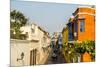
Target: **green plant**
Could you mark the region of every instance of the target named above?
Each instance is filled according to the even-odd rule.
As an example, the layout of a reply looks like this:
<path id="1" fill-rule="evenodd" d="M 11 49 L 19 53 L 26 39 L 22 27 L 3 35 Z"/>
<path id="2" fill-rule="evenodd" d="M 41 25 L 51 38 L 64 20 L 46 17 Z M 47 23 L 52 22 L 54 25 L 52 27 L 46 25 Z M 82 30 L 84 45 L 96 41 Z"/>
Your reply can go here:
<path id="1" fill-rule="evenodd" d="M 95 57 L 95 41 L 91 41 L 87 40 L 89 41 L 84 41 L 81 43 L 79 43 L 75 44 L 75 51 L 80 54 L 84 54 L 82 53 L 88 52 L 92 57 L 93 60 Z"/>
<path id="2" fill-rule="evenodd" d="M 63 45 L 63 48 L 65 52 L 67 59 L 68 57 L 68 62 L 73 62 L 73 58 L 74 60 L 74 62 L 78 62 L 78 56 L 79 56 L 85 53 L 86 52 L 88 52 L 91 56 L 93 60 L 95 57 L 95 41 L 83 41 L 82 43 L 78 43 L 76 42 L 72 44 L 72 43 L 65 45 L 67 44 Z"/>
<path id="3" fill-rule="evenodd" d="M 10 12 L 10 37 L 14 39 L 23 39 L 23 37 L 26 37 L 22 35 L 22 36 L 21 35 L 20 27 L 24 26 L 27 23 L 28 19 L 24 15 L 23 13 L 20 12 L 15 10 L 14 10 Z M 21 36 L 21 37 L 20 36 Z M 21 38 L 22 37 L 22 38 Z"/>

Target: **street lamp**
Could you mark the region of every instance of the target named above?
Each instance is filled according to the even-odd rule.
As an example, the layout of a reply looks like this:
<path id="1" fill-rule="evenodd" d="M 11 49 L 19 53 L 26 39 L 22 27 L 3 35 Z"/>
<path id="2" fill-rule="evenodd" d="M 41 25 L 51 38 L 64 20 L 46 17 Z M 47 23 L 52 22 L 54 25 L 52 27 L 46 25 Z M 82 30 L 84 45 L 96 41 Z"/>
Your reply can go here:
<path id="1" fill-rule="evenodd" d="M 23 51 L 20 56 L 21 56 L 21 58 L 17 58 L 17 61 L 22 60 L 23 60 L 24 56 L 24 55 Z"/>

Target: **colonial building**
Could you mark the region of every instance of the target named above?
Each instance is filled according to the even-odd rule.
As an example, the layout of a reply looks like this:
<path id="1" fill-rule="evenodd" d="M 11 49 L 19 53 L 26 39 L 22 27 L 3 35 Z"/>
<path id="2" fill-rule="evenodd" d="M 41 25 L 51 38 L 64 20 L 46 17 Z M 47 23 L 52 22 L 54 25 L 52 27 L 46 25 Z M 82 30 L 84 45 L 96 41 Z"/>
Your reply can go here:
<path id="1" fill-rule="evenodd" d="M 75 40 L 79 41 L 90 40 L 95 41 L 95 8 L 84 6 L 80 6 L 82 7 L 78 7 L 73 14 L 73 16 L 69 19 L 69 23 L 67 24 L 69 31 L 69 39 L 68 37 L 69 41 Z"/>
<path id="2" fill-rule="evenodd" d="M 63 45 L 67 45 L 68 41 L 68 27 L 64 27 L 62 31 L 62 43 Z"/>
<path id="3" fill-rule="evenodd" d="M 48 31 L 47 33 L 44 29 L 37 25 L 33 23 L 34 24 L 27 25 L 20 28 L 20 30 L 23 32 L 20 34 L 27 34 L 27 38 L 23 40 L 21 40 L 11 39 L 11 66 L 23 66 L 21 65 L 25 66 L 28 65 L 43 64 L 45 63 L 49 54 L 48 55 L 48 51 L 51 49 L 48 47 L 50 45 L 50 41 L 51 41 Z"/>
<path id="4" fill-rule="evenodd" d="M 70 52 L 66 51 L 68 48 L 67 48 L 70 44 L 69 43 L 73 44 L 74 43 L 77 41 L 77 42 L 81 42 L 86 40 L 90 40 L 95 41 L 95 8 L 94 8 L 90 6 L 91 7 L 84 6 L 80 6 L 82 7 L 78 7 L 73 14 L 74 15 L 70 17 L 68 23 L 67 22 L 66 27 L 63 28 L 62 33 L 62 43 L 64 46 L 63 50 L 62 48 L 62 52 L 64 55 L 65 60 L 66 58 L 66 62 L 71 62 L 67 60 L 69 59 L 70 60 L 68 53 Z M 86 61 L 89 59 L 86 59 L 82 58 Z M 80 62 L 80 57 L 79 60 Z"/>

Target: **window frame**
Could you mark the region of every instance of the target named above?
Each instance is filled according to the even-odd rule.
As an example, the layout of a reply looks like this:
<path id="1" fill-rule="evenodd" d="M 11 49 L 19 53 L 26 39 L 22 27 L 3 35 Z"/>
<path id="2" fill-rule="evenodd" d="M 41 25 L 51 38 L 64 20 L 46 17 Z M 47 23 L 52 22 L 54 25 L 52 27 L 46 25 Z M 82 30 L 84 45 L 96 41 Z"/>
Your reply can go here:
<path id="1" fill-rule="evenodd" d="M 81 20 L 80 21 L 80 32 L 85 32 L 85 20 L 83 19 Z"/>

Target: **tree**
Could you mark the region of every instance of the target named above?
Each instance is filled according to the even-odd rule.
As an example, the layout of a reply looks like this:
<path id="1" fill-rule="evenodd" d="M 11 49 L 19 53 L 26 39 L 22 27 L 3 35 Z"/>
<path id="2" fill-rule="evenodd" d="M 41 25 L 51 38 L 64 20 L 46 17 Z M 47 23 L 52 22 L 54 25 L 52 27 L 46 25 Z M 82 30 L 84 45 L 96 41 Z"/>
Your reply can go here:
<path id="1" fill-rule="evenodd" d="M 95 59 L 95 41 L 93 41 L 87 40 L 89 41 L 84 41 L 81 43 L 79 43 L 75 44 L 75 51 L 80 54 L 85 54 L 83 53 L 87 52 L 91 55 L 93 62 Z"/>
<path id="2" fill-rule="evenodd" d="M 19 39 L 20 37 L 20 32 L 21 34 L 20 27 L 24 26 L 27 22 L 29 20 L 23 15 L 24 14 L 18 11 L 14 10 L 12 12 L 11 10 L 10 17 L 10 25 L 11 31 L 10 29 L 11 37 L 12 38 Z M 15 34 L 14 35 L 14 33 L 15 33 Z"/>

